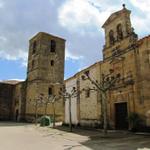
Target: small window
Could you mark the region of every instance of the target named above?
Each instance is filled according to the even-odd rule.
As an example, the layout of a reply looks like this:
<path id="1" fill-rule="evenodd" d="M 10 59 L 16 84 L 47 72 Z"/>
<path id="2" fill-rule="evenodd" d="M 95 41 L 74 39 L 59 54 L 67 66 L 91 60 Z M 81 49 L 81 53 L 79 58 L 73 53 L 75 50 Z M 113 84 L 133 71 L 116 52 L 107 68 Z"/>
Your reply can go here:
<path id="1" fill-rule="evenodd" d="M 36 51 L 37 45 L 36 41 L 33 42 L 33 48 L 32 46 L 33 51 L 33 55 Z"/>
<path id="2" fill-rule="evenodd" d="M 54 66 L 54 60 L 51 60 L 51 66 Z"/>
<path id="3" fill-rule="evenodd" d="M 109 33 L 109 37 L 110 45 L 114 45 L 115 43 L 114 33 L 112 29 Z"/>
<path id="4" fill-rule="evenodd" d="M 34 69 L 35 63 L 34 59 L 33 61 L 32 59 L 32 69 Z"/>
<path id="5" fill-rule="evenodd" d="M 90 97 L 90 89 L 87 89 L 85 92 L 85 97 L 88 98 Z"/>
<path id="6" fill-rule="evenodd" d="M 51 86 L 48 90 L 48 95 L 52 95 L 52 89 Z"/>
<path id="7" fill-rule="evenodd" d="M 56 44 L 55 40 L 51 40 L 51 47 L 50 51 L 53 52 L 57 51 L 56 50 Z"/>
<path id="8" fill-rule="evenodd" d="M 117 26 L 117 38 L 118 40 L 122 40 L 123 39 L 123 35 L 122 26 L 123 25 L 119 24 Z"/>
<path id="9" fill-rule="evenodd" d="M 88 76 L 89 76 L 89 70 L 88 70 L 83 73 Z"/>

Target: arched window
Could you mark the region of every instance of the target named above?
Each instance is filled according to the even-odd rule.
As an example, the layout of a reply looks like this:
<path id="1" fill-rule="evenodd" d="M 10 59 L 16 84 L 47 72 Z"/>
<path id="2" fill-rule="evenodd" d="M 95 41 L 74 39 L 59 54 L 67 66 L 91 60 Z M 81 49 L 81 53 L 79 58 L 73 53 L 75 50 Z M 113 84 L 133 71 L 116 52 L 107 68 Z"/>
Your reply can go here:
<path id="1" fill-rule="evenodd" d="M 37 45 L 37 42 L 35 40 L 33 43 L 33 55 L 36 51 Z"/>
<path id="2" fill-rule="evenodd" d="M 114 34 L 113 30 L 110 30 L 109 35 L 109 37 L 110 45 L 114 45 L 115 41 Z"/>
<path id="3" fill-rule="evenodd" d="M 123 35 L 122 26 L 123 25 L 119 24 L 117 26 L 117 38 L 118 40 L 122 40 L 123 39 Z"/>
<path id="4" fill-rule="evenodd" d="M 56 44 L 55 40 L 51 40 L 51 47 L 50 51 L 53 52 L 57 51 L 56 50 Z"/>

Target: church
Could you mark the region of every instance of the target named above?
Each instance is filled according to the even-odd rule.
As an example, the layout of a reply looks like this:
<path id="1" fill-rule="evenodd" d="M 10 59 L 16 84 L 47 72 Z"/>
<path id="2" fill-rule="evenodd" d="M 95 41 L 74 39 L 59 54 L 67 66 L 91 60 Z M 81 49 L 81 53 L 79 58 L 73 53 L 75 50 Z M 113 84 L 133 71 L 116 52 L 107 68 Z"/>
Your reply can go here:
<path id="1" fill-rule="evenodd" d="M 94 86 L 89 80 L 82 80 L 82 76 L 87 72 L 90 77 L 100 85 L 102 82 L 104 75 L 105 77 L 109 74 L 110 70 L 114 70 L 110 77 L 112 78 L 119 74 L 120 80 L 111 88 L 107 92 L 107 112 L 108 124 L 110 128 L 115 129 L 129 129 L 130 126 L 128 121 L 128 117 L 132 114 L 138 114 L 142 120 L 141 122 L 143 126 L 150 126 L 150 61 L 150 36 L 147 36 L 141 39 L 138 39 L 138 35 L 134 32 L 134 28 L 132 27 L 130 17 L 131 11 L 129 10 L 123 4 L 123 8 L 120 10 L 111 14 L 110 16 L 105 22 L 102 27 L 104 29 L 105 37 L 105 43 L 102 50 L 103 54 L 103 60 L 96 63 L 75 74 L 74 76 L 66 80 L 65 83 L 66 87 L 69 91 L 71 87 L 69 86 L 73 85 L 80 91 L 85 88 L 85 92 L 83 92 L 77 97 L 72 100 L 72 115 L 73 123 L 77 125 L 86 126 L 98 127 L 102 124 L 103 120 L 103 116 L 104 110 L 102 103 L 102 96 L 100 90 L 92 90 Z M 65 122 L 69 124 L 68 106 L 68 102 L 66 102 L 65 109 Z"/>
<path id="2" fill-rule="evenodd" d="M 29 41 L 29 53 L 28 60 L 27 79 L 23 82 L 15 82 L 11 83 L 7 81 L 0 83 L 0 120 L 9 120 L 11 119 L 20 121 L 23 120 L 32 121 L 35 114 L 34 106 L 30 104 L 42 93 L 46 96 L 53 94 L 59 94 L 59 90 L 64 83 L 67 91 L 70 91 L 72 84 L 79 91 L 86 88 L 86 91 L 73 98 L 71 102 L 72 104 L 71 110 L 72 120 L 74 125 L 89 126 L 95 127 L 96 126 L 100 126 L 102 122 L 103 110 L 101 102 L 101 95 L 100 91 L 91 91 L 90 89 L 93 85 L 88 81 L 82 80 L 82 75 L 86 72 L 99 83 L 101 82 L 103 74 L 108 74 L 110 70 L 114 70 L 113 76 L 119 74 L 123 80 L 118 81 L 116 85 L 107 92 L 107 112 L 109 127 L 113 129 L 129 129 L 128 116 L 132 113 L 137 113 L 142 119 L 143 126 L 150 126 L 150 48 L 150 36 L 147 36 L 141 39 L 138 39 L 138 35 L 134 32 L 134 28 L 132 27 L 130 17 L 131 11 L 127 9 L 124 4 L 122 9 L 116 12 L 112 13 L 102 26 L 105 34 L 105 43 L 102 50 L 103 54 L 103 60 L 96 63 L 75 74 L 75 75 L 64 81 L 64 69 L 65 47 L 65 40 L 63 39 L 46 33 L 40 32 Z M 69 123 L 68 102 L 62 100 L 57 103 L 56 111 L 57 119 L 66 122 L 64 123 Z M 48 114 L 52 114 L 52 108 L 49 104 L 48 110 Z M 43 108 L 40 108 L 38 112 L 39 116 L 43 114 Z"/>
<path id="3" fill-rule="evenodd" d="M 24 82 L 14 81 L 5 81 L 0 84 L 0 120 L 9 120 L 24 121 L 33 122 L 35 117 L 36 106 L 36 101 L 41 98 L 41 99 L 45 100 L 51 95 L 57 95 L 64 81 L 64 69 L 65 47 L 65 40 L 59 37 L 54 36 L 43 32 L 40 32 L 31 39 L 30 38 L 29 45 L 28 63 L 27 70 L 27 78 Z M 61 99 L 57 104 L 56 110 L 56 115 L 58 120 L 63 120 L 63 107 L 64 103 Z M 44 114 L 44 105 L 39 107 L 37 112 L 39 117 Z M 52 104 L 49 104 L 47 110 L 47 114 L 52 114 L 53 112 L 52 108 Z"/>

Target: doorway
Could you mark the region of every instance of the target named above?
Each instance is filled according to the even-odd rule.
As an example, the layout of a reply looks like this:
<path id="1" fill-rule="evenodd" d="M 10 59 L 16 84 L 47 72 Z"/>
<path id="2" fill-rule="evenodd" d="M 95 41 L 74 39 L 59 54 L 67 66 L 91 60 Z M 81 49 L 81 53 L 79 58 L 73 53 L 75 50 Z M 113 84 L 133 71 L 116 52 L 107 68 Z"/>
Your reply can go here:
<path id="1" fill-rule="evenodd" d="M 125 130 L 123 129 L 128 129 L 128 123 L 127 119 L 128 115 L 127 104 L 127 102 L 122 102 L 124 103 L 116 103 L 115 106 L 115 125 L 116 129 Z"/>

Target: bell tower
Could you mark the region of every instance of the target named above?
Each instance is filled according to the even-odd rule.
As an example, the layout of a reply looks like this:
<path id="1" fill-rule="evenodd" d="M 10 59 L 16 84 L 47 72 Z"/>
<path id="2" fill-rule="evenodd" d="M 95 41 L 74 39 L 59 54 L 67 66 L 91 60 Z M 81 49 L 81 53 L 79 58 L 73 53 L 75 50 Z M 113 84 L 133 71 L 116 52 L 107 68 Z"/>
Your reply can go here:
<path id="1" fill-rule="evenodd" d="M 28 81 L 42 80 L 47 81 L 51 83 L 55 83 L 57 82 L 62 83 L 64 78 L 64 64 L 65 40 L 61 38 L 51 35 L 46 33 L 40 32 L 30 40 L 29 49 L 28 65 L 27 78 Z"/>
<path id="2" fill-rule="evenodd" d="M 103 55 L 104 59 L 105 59 L 109 58 L 118 53 L 123 53 L 123 49 L 126 49 L 131 43 L 136 41 L 137 40 L 137 36 L 134 32 L 134 28 L 133 30 L 131 23 L 130 18 L 131 11 L 126 8 L 124 3 L 123 6 L 122 10 L 115 12 L 109 17 L 103 25 L 102 28 L 104 29 L 105 33 L 105 43 L 103 51 Z"/>
<path id="3" fill-rule="evenodd" d="M 60 85 L 63 84 L 64 78 L 64 68 L 65 48 L 65 40 L 59 37 L 54 36 L 47 33 L 41 32 L 40 32 L 32 38 L 29 42 L 29 54 L 28 59 L 27 80 L 27 95 L 26 99 L 27 101 L 26 112 L 26 116 L 30 116 L 34 113 L 34 109 L 33 108 L 30 104 L 30 102 L 34 102 L 39 96 L 41 94 L 42 94 L 46 97 L 47 97 L 52 94 L 55 95 L 58 87 L 58 82 Z M 43 114 L 42 110 L 38 113 Z"/>

